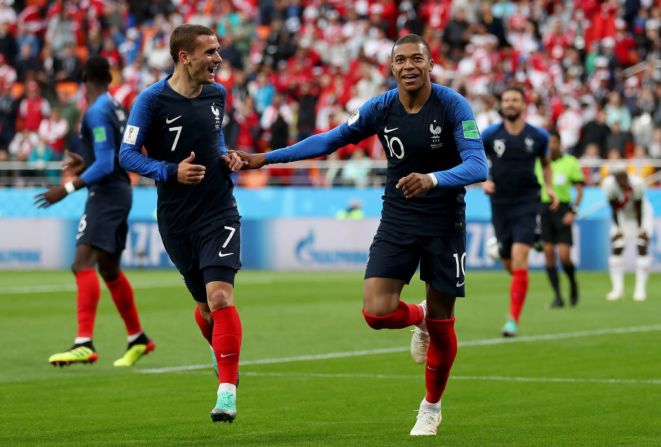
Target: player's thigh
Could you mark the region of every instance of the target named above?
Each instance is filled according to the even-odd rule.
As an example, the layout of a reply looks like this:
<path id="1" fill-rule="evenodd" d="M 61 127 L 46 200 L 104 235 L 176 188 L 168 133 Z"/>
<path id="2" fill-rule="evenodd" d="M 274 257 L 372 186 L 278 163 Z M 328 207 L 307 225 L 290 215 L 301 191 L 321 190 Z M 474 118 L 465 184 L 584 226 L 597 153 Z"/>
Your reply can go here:
<path id="1" fill-rule="evenodd" d="M 378 229 L 370 247 L 369 256 L 364 277 L 366 280 L 370 278 L 387 278 L 404 281 L 407 285 L 415 272 L 418 266 L 420 258 L 420 254 L 417 242 L 417 237 L 413 235 L 399 231 L 389 226 L 381 224 Z"/>
<path id="2" fill-rule="evenodd" d="M 510 221 L 511 227 L 512 243 L 520 243 L 530 245 L 532 246 L 535 240 L 535 232 L 538 209 L 537 203 L 531 202 L 513 206 L 510 210 Z"/>
<path id="3" fill-rule="evenodd" d="M 512 225 L 508 211 L 509 207 L 505 205 L 500 205 L 492 203 L 492 224 L 494 229 L 494 233 L 498 243 L 500 257 L 503 259 L 509 259 L 511 256 L 511 246 L 513 241 L 512 230 Z"/>
<path id="4" fill-rule="evenodd" d="M 203 271 L 212 268 L 228 269 L 237 272 L 241 267 L 241 255 L 240 251 L 241 247 L 241 232 L 240 219 L 238 217 L 210 225 L 201 232 L 199 237 L 198 244 L 200 267 Z"/>
<path id="5" fill-rule="evenodd" d="M 422 251 L 422 257 L 420 265 L 420 278 L 442 294 L 454 297 L 465 297 L 465 272 L 466 250 L 466 237 L 465 232 L 449 232 L 442 236 L 425 238 L 420 247 Z"/>
<path id="6" fill-rule="evenodd" d="M 131 199 L 123 190 L 116 194 L 104 194 L 94 191 L 90 191 L 84 213 L 79 222 L 76 245 L 88 245 L 109 253 L 121 253 L 125 247 L 128 231 L 128 224 L 127 220 L 131 205 Z"/>
<path id="7" fill-rule="evenodd" d="M 71 266 L 72 273 L 76 274 L 86 269 L 95 268 L 98 260 L 98 252 L 95 248 L 90 245 L 86 244 L 76 244 L 74 259 Z"/>
<path id="8" fill-rule="evenodd" d="M 405 284 L 404 280 L 398 279 L 378 277 L 365 278 L 364 285 L 364 289 L 363 308 L 366 313 L 373 315 L 385 315 L 396 310 L 399 304 L 402 290 Z"/>
<path id="9" fill-rule="evenodd" d="M 163 244 L 169 257 L 181 275 L 188 289 L 195 301 L 202 303 L 207 303 L 207 296 L 205 284 L 202 272 L 199 266 L 199 257 L 195 234 L 185 235 L 171 235 L 162 233 L 161 236 Z"/>

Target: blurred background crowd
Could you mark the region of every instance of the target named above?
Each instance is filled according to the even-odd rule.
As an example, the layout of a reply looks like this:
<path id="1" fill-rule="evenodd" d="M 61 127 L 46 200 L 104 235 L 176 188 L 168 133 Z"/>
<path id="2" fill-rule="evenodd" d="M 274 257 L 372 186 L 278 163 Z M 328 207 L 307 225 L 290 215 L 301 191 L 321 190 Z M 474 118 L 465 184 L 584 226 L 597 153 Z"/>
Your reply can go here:
<path id="1" fill-rule="evenodd" d="M 564 150 L 581 159 L 588 184 L 597 184 L 604 173 L 601 161 L 608 158 L 629 158 L 630 169 L 656 183 L 661 162 L 661 0 L 529 0 L 507 1 L 443 0 L 360 0 L 355 2 L 310 0 L 0 0 L 0 175 L 4 184 L 25 185 L 44 167 L 62 159 L 65 149 L 77 151 L 80 119 L 86 106 L 80 71 L 87 57 L 98 54 L 108 58 L 113 68 L 112 95 L 128 109 L 137 94 L 172 70 L 168 36 L 181 23 L 198 23 L 214 28 L 220 38 L 224 62 L 216 77 L 229 92 L 223 128 L 229 148 L 259 153 L 281 147 L 340 124 L 370 97 L 396 86 L 389 70 L 390 51 L 396 38 L 411 32 L 424 36 L 430 45 L 434 61 L 433 80 L 457 90 L 471 102 L 480 130 L 500 120 L 497 95 L 509 84 L 523 85 L 528 93 L 528 122 L 560 133 Z M 241 184 L 256 187 L 267 184 L 327 186 L 337 184 L 365 187 L 382 181 L 384 153 L 375 136 L 356 146 L 345 147 L 326 160 L 300 167 L 272 167 L 264 172 L 240 174 Z M 57 181 L 57 169 L 42 177 L 40 181 Z"/>

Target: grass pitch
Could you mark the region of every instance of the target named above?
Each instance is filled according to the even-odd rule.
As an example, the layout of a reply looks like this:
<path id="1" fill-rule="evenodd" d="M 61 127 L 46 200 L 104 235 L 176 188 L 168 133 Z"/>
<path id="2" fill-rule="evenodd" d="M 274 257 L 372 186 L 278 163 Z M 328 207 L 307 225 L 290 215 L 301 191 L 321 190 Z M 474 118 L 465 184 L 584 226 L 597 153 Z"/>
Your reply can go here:
<path id="1" fill-rule="evenodd" d="M 551 295 L 544 273 L 533 273 L 518 339 L 504 341 L 499 334 L 507 312 L 509 280 L 505 273 L 469 272 L 467 287 L 468 299 L 457 301 L 457 328 L 460 348 L 443 401 L 443 421 L 437 438 L 411 438 L 408 434 L 424 391 L 424 368 L 411 362 L 408 351 L 410 331 L 372 331 L 361 318 L 362 275 L 358 273 L 315 273 L 241 272 L 237 278 L 236 299 L 244 330 L 238 417 L 234 424 L 212 424 L 208 414 L 215 401 L 216 380 L 210 365 L 209 351 L 193 320 L 193 303 L 175 271 L 130 271 L 144 328 L 157 344 L 156 351 L 142 359 L 136 367 L 124 371 L 111 365 L 125 351 L 125 331 L 106 290 L 102 293 L 94 342 L 101 358 L 97 364 L 55 368 L 46 363 L 50 354 L 69 348 L 75 332 L 75 294 L 73 277 L 67 272 L 0 272 L 0 327 L 3 362 L 0 377 L 0 446 L 70 445 L 313 446 L 661 446 L 661 276 L 652 274 L 646 303 L 604 301 L 610 284 L 604 273 L 580 273 L 581 299 L 578 308 L 548 309 Z M 404 300 L 419 302 L 424 290 L 418 279 L 404 290 Z M 627 277 L 629 296 L 633 287 L 632 275 Z"/>

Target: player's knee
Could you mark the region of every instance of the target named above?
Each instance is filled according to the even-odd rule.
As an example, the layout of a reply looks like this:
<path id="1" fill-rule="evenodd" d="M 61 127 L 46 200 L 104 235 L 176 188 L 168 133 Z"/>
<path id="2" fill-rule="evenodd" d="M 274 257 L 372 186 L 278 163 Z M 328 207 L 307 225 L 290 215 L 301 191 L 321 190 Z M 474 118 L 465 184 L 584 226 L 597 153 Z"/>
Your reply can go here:
<path id="1" fill-rule="evenodd" d="M 225 288 L 218 288 L 207 292 L 207 299 L 209 306 L 211 310 L 216 310 L 224 308 L 233 305 L 233 295 L 230 290 L 226 290 Z"/>
<path id="2" fill-rule="evenodd" d="M 86 262 L 78 261 L 74 261 L 71 266 L 71 270 L 74 275 L 77 275 L 83 271 L 95 268 L 95 266 L 90 264 Z"/>
<path id="3" fill-rule="evenodd" d="M 363 308 L 362 313 L 364 318 L 368 326 L 369 326 L 373 329 L 377 330 L 385 328 L 384 324 L 384 320 L 383 318 L 379 318 L 379 316 L 374 315 L 367 313 Z"/>
<path id="4" fill-rule="evenodd" d="M 98 271 L 101 276 L 106 282 L 113 281 L 118 278 L 120 271 L 119 266 L 105 266 L 99 265 Z"/>

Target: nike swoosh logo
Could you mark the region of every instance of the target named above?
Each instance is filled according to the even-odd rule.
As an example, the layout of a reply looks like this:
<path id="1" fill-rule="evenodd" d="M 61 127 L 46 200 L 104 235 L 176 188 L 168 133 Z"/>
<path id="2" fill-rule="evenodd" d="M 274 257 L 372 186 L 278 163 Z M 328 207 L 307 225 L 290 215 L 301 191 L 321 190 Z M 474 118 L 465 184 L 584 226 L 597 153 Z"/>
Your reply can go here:
<path id="1" fill-rule="evenodd" d="M 223 257 L 229 256 L 234 254 L 233 252 L 229 253 L 223 253 L 221 252 L 223 251 L 219 252 L 218 256 L 222 258 Z"/>
<path id="2" fill-rule="evenodd" d="M 386 126 L 384 129 L 384 133 L 386 134 L 392 132 L 396 130 L 398 130 L 398 128 L 396 128 L 388 129 Z"/>
<path id="3" fill-rule="evenodd" d="M 231 353 L 229 354 L 221 354 L 220 357 L 223 358 L 224 358 L 237 355 L 237 353 Z"/>
<path id="4" fill-rule="evenodd" d="M 458 281 L 457 280 L 456 287 L 460 287 L 464 285 L 465 283 L 465 281 L 460 282 Z"/>
<path id="5" fill-rule="evenodd" d="M 179 116 L 172 118 L 173 119 L 166 118 L 166 124 L 169 124 L 179 119 L 183 115 L 179 115 Z"/>

